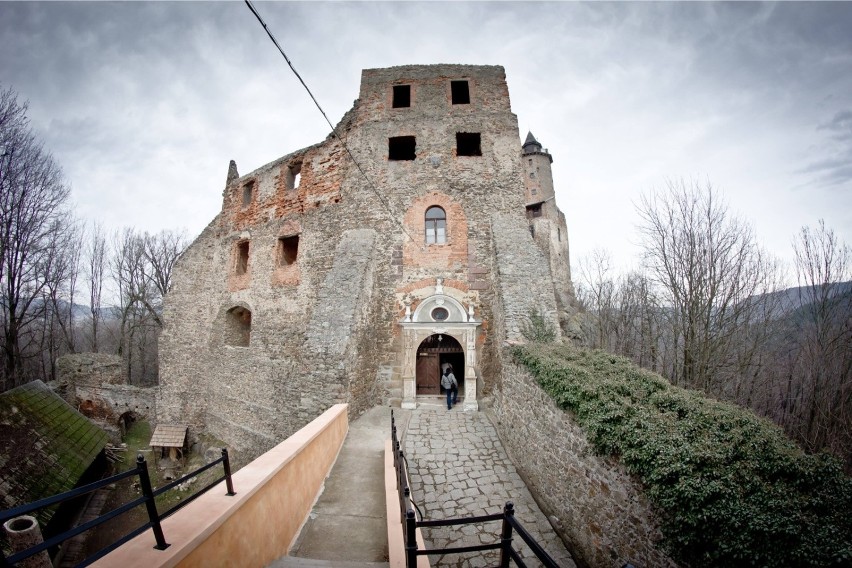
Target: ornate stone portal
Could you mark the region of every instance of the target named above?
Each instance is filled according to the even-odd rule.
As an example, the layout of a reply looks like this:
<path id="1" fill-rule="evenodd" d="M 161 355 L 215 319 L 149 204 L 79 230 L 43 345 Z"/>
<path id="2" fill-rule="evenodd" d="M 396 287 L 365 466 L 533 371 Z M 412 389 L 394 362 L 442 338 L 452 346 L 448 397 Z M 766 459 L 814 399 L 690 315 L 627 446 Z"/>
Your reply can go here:
<path id="1" fill-rule="evenodd" d="M 433 295 L 423 299 L 412 314 L 410 307 L 406 307 L 405 317 L 400 323 L 403 335 L 403 395 L 402 408 L 413 409 L 417 407 L 417 359 L 418 349 L 422 342 L 432 335 L 439 334 L 454 338 L 462 347 L 464 354 L 464 411 L 478 410 L 476 369 L 477 365 L 476 345 L 477 329 L 481 323 L 475 319 L 473 306 L 464 307 L 458 300 L 444 293 L 442 279 L 438 278 Z"/>

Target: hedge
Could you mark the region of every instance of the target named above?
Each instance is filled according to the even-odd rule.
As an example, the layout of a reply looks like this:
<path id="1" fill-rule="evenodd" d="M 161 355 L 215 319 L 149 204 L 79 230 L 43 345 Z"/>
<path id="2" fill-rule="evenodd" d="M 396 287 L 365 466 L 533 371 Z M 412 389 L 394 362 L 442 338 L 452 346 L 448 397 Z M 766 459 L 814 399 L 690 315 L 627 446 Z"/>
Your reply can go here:
<path id="1" fill-rule="evenodd" d="M 675 387 L 660 376 L 639 368 L 627 359 L 602 352 L 557 345 L 530 345 L 512 347 L 514 360 L 526 366 L 559 407 L 573 414 L 599 455 L 617 457 L 630 473 L 638 477 L 660 518 L 665 550 L 678 562 L 691 566 L 851 566 L 852 558 L 852 480 L 845 476 L 838 461 L 827 455 L 807 455 L 775 425 L 738 406 L 711 400 L 696 392 Z"/>

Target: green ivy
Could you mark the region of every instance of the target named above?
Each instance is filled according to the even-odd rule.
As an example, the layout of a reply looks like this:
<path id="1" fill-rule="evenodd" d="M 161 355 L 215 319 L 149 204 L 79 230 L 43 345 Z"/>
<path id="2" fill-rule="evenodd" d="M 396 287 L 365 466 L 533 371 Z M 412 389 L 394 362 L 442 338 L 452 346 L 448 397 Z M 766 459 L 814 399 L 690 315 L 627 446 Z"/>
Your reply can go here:
<path id="1" fill-rule="evenodd" d="M 578 349 L 563 345 L 525 345 L 511 348 L 514 359 L 529 369 L 538 382 L 561 408 L 573 414 L 599 455 L 618 457 L 627 470 L 639 478 L 661 519 L 665 549 L 680 563 L 696 567 L 716 566 L 852 566 L 852 480 L 845 476 L 838 461 L 827 455 L 805 455 L 776 425 L 734 405 L 711 400 L 695 392 L 675 387 L 660 376 L 637 367 L 628 360 L 603 352 Z"/>
<path id="2" fill-rule="evenodd" d="M 556 338 L 556 334 L 555 330 L 546 320 L 543 314 L 536 309 L 532 309 L 521 326 L 521 332 L 525 339 L 532 342 L 539 343 L 552 343 Z"/>

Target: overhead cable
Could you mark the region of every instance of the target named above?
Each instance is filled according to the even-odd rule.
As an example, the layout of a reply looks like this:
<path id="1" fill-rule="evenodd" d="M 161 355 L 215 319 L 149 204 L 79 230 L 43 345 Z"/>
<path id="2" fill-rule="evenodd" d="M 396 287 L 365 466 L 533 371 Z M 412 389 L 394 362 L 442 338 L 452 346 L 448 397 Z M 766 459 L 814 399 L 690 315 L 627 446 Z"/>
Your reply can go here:
<path id="1" fill-rule="evenodd" d="M 354 164 L 376 196 L 384 206 L 391 218 L 402 230 L 405 234 L 413 242 L 417 242 L 398 219 L 390 205 L 384 197 L 371 181 L 359 163 L 355 158 L 345 141 L 340 136 L 323 109 L 280 45 L 263 19 L 253 5 L 250 0 L 245 0 L 245 3 L 262 26 L 268 36 L 285 60 L 292 71 L 298 79 L 331 129 L 332 134 L 340 142 Z"/>

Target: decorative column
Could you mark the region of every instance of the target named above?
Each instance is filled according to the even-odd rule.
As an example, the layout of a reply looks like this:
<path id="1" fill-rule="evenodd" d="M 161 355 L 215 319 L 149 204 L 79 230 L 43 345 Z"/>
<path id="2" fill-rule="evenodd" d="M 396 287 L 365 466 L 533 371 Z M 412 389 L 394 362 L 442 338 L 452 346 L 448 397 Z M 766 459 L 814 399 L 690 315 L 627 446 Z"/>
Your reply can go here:
<path id="1" fill-rule="evenodd" d="M 476 362 L 476 328 L 468 328 L 465 332 L 466 351 L 465 374 L 465 388 L 464 411 L 478 411 L 477 393 Z"/>
<path id="2" fill-rule="evenodd" d="M 403 397 L 401 407 L 405 409 L 416 409 L 416 360 L 415 331 L 409 329 L 403 331 L 403 343 L 404 355 L 402 375 L 403 389 Z"/>

